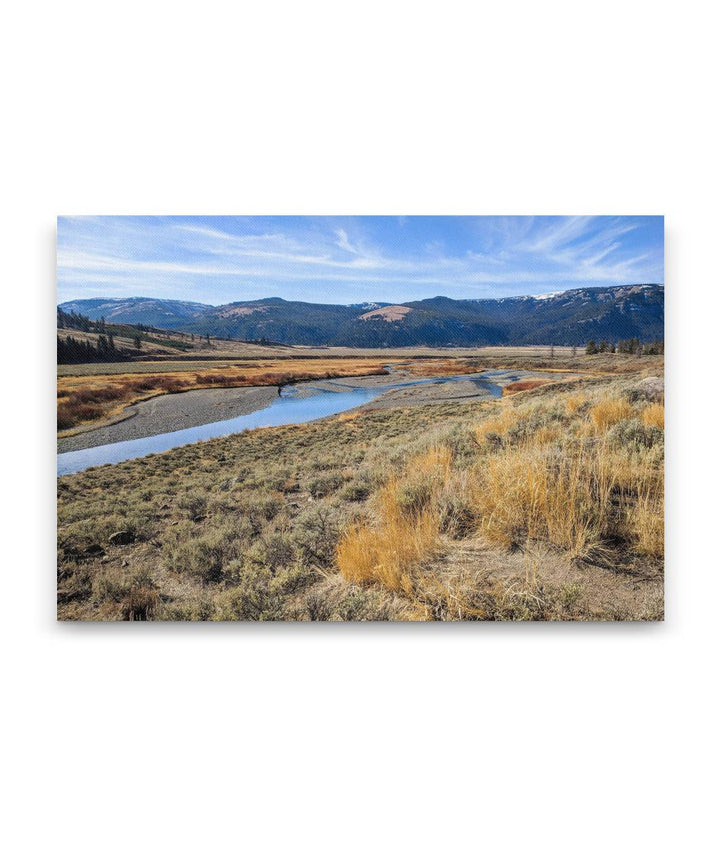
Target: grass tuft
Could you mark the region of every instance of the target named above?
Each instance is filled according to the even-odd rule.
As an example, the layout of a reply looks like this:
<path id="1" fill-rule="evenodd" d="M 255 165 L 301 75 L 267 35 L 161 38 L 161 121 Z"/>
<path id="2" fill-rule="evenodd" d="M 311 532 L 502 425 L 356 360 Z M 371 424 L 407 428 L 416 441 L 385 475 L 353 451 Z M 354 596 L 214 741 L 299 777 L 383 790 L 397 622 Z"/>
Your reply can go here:
<path id="1" fill-rule="evenodd" d="M 629 419 L 633 412 L 631 404 L 626 400 L 622 398 L 605 398 L 601 400 L 590 409 L 590 420 L 597 432 L 601 433 L 606 431 L 610 427 L 625 419 Z"/>
<path id="2" fill-rule="evenodd" d="M 664 405 L 659 403 L 651 403 L 641 411 L 641 417 L 642 421 L 646 426 L 660 429 L 664 429 Z"/>

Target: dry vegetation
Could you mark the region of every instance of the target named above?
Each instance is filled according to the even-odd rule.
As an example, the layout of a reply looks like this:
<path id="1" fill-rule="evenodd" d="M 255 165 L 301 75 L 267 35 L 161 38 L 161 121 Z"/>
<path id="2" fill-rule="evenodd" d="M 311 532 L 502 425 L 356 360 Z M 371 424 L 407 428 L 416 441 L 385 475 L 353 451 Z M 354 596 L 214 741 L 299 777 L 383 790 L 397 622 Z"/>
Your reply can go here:
<path id="1" fill-rule="evenodd" d="M 397 367 L 405 369 L 414 374 L 426 376 L 470 373 L 486 370 L 496 370 L 511 369 L 565 373 L 570 372 L 592 376 L 645 373 L 663 374 L 663 356 L 601 353 L 594 355 L 587 355 L 578 351 L 574 355 L 569 347 L 556 348 L 510 347 L 478 348 L 473 354 L 464 353 L 458 348 L 449 353 L 425 357 L 416 354 L 412 359 L 397 363 Z"/>
<path id="2" fill-rule="evenodd" d="M 512 395 L 521 392 L 537 388 L 540 386 L 553 382 L 551 378 L 546 379 L 530 379 L 514 382 L 506 385 L 503 389 L 503 396 Z"/>
<path id="3" fill-rule="evenodd" d="M 58 608 L 61 619 L 260 620 L 450 620 L 657 619 L 662 617 L 664 412 L 661 385 L 630 372 L 614 377 L 595 377 L 542 387 L 490 402 L 442 404 L 353 413 L 301 426 L 258 430 L 58 479 Z"/>

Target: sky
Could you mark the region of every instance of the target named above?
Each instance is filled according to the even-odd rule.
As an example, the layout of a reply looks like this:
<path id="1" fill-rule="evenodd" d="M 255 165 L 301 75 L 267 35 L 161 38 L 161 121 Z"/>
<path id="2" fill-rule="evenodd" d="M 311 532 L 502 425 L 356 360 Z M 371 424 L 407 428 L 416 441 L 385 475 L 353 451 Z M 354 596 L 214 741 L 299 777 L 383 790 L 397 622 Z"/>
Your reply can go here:
<path id="1" fill-rule="evenodd" d="M 256 217 L 240 216 L 90 216 L 58 218 L 57 247 L 58 302 L 83 298 L 140 296 L 196 301 L 215 305 L 271 297 L 325 303 L 402 302 L 441 295 L 454 298 L 481 298 L 539 294 L 580 287 L 664 282 L 664 229 L 662 216 L 469 216 L 347 217 L 301 216 Z"/>

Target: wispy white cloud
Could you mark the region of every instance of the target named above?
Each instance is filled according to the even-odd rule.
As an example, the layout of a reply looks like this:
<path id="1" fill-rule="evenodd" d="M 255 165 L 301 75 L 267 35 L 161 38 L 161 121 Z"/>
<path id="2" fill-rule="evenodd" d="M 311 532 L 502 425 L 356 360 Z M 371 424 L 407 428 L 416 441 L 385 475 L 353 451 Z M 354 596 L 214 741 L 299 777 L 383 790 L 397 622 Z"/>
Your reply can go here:
<path id="1" fill-rule="evenodd" d="M 555 219 L 542 228 L 539 234 L 528 240 L 525 244 L 521 244 L 520 248 L 528 252 L 542 254 L 551 252 L 577 239 L 586 233 L 587 229 L 593 218 L 586 216 L 575 216 Z"/>
<path id="2" fill-rule="evenodd" d="M 328 218 L 61 218 L 58 233 L 58 285 L 61 298 L 78 297 L 106 286 L 130 295 L 153 291 L 155 296 L 189 296 L 214 302 L 256 298 L 280 291 L 283 296 L 351 302 L 357 294 L 381 300 L 406 300 L 437 293 L 471 297 L 529 293 L 580 285 L 662 280 L 662 225 L 637 218 L 576 217 L 343 219 Z"/>
<path id="3" fill-rule="evenodd" d="M 353 254 L 358 254 L 358 249 L 349 243 L 347 232 L 341 228 L 334 230 L 337 237 L 336 245 L 341 249 Z"/>

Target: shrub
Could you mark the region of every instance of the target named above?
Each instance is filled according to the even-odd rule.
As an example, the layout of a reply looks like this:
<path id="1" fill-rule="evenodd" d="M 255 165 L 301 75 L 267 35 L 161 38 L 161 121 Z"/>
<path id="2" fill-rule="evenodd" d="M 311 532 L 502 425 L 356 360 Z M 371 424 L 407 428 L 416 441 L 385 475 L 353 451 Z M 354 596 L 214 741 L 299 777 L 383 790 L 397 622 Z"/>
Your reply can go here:
<path id="1" fill-rule="evenodd" d="M 129 591 L 121 604 L 121 613 L 124 620 L 133 621 L 146 621 L 154 618 L 159 602 L 158 590 L 150 575 L 147 571 L 140 571 L 133 579 Z"/>
<path id="2" fill-rule="evenodd" d="M 662 429 L 648 425 L 638 419 L 622 420 L 613 426 L 608 433 L 607 437 L 610 444 L 618 447 L 651 448 L 655 445 L 664 443 L 664 433 Z"/>
<path id="3" fill-rule="evenodd" d="M 284 504 L 284 500 L 283 495 L 266 492 L 243 493 L 242 500 L 242 507 L 249 514 L 254 517 L 259 517 L 267 521 L 274 519 Z"/>
<path id="4" fill-rule="evenodd" d="M 301 558 L 305 561 L 324 567 L 332 563 L 338 538 L 339 524 L 337 512 L 326 505 L 319 506 L 304 512 L 296 518 L 293 537 Z"/>
<path id="5" fill-rule="evenodd" d="M 108 572 L 96 574 L 92 582 L 92 599 L 99 603 L 108 600 L 116 602 L 122 601 L 129 592 L 130 586 L 130 581 L 122 576 Z"/>
<path id="6" fill-rule="evenodd" d="M 347 485 L 341 490 L 339 495 L 342 500 L 350 502 L 360 502 L 365 500 L 371 494 L 371 484 L 367 481 L 359 479 Z"/>
<path id="7" fill-rule="evenodd" d="M 204 537 L 195 537 L 167 547 L 166 552 L 168 567 L 175 572 L 184 573 L 196 578 L 203 583 L 211 583 L 219 581 L 223 577 L 222 570 L 225 554 L 223 537 L 216 534 Z"/>
<path id="8" fill-rule="evenodd" d="M 663 403 L 664 399 L 664 380 L 660 377 L 647 377 L 640 381 L 631 389 L 625 394 L 630 402 L 646 402 Z"/>
<path id="9" fill-rule="evenodd" d="M 512 395 L 519 392 L 535 389 L 546 384 L 554 382 L 551 379 L 530 379 L 513 382 L 508 384 L 503 388 L 503 396 Z"/>
<path id="10" fill-rule="evenodd" d="M 290 537 L 283 533 L 275 532 L 267 536 L 262 539 L 262 555 L 267 566 L 274 571 L 278 568 L 287 566 L 294 560 L 295 554 L 295 550 L 294 545 Z"/>
<path id="11" fill-rule="evenodd" d="M 184 494 L 178 501 L 178 507 L 187 513 L 188 518 L 193 519 L 199 517 L 205 513 L 207 509 L 207 494 L 196 491 Z"/>
<path id="12" fill-rule="evenodd" d="M 103 415 L 103 410 L 101 406 L 97 404 L 86 404 L 69 401 L 59 404 L 57 410 L 57 426 L 59 430 L 72 427 L 82 422 L 98 418 Z"/>
<path id="13" fill-rule="evenodd" d="M 307 611 L 308 617 L 310 621 L 327 621 L 331 615 L 331 607 L 327 599 L 322 592 L 316 592 L 310 591 L 305 598 L 305 606 Z"/>
<path id="14" fill-rule="evenodd" d="M 267 570 L 256 568 L 247 570 L 238 586 L 233 587 L 222 594 L 218 600 L 219 610 L 219 616 L 221 620 L 276 620 L 281 617 L 282 599 L 279 593 L 272 588 L 272 576 Z"/>
<path id="15" fill-rule="evenodd" d="M 159 602 L 159 598 L 156 589 L 145 586 L 133 586 L 123 602 L 121 611 L 124 620 L 133 621 L 145 621 L 150 620 L 154 617 Z"/>
<path id="16" fill-rule="evenodd" d="M 328 495 L 336 490 L 343 484 L 344 480 L 341 473 L 334 472 L 325 474 L 312 480 L 308 486 L 309 491 L 313 498 L 320 498 Z"/>
<path id="17" fill-rule="evenodd" d="M 67 403 L 59 403 L 57 409 L 57 429 L 62 430 L 70 428 L 77 424 L 75 415 L 72 408 Z"/>

